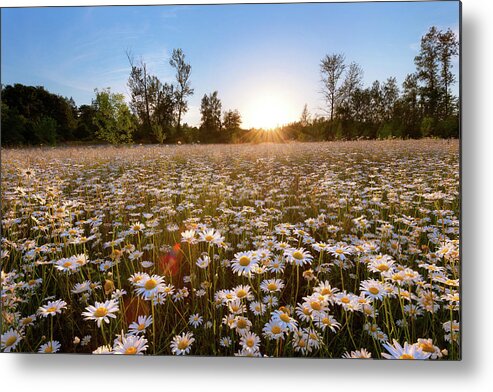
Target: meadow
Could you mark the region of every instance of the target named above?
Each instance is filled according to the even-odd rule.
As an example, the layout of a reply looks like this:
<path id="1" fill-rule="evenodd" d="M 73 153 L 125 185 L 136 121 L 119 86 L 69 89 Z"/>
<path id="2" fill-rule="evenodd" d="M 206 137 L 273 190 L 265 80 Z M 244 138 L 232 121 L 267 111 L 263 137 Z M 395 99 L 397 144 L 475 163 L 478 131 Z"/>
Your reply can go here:
<path id="1" fill-rule="evenodd" d="M 459 141 L 425 140 L 401 140 L 273 144 L 31 148 L 2 150 L 2 273 L 2 352 L 15 352 L 185 355 L 460 360 Z"/>

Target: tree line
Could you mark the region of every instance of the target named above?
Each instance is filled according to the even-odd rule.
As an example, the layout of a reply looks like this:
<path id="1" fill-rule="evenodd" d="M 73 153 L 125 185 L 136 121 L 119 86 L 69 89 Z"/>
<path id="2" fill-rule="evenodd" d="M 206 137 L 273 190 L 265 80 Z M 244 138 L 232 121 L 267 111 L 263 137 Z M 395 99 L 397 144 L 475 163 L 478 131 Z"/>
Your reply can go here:
<path id="1" fill-rule="evenodd" d="M 126 51 L 130 72 L 127 84 L 131 96 L 127 104 L 124 95 L 107 88 L 95 90 L 95 96 L 90 105 L 77 106 L 73 100 L 49 92 L 40 86 L 26 86 L 19 84 L 2 86 L 1 119 L 1 140 L 3 146 L 26 145 L 53 145 L 72 142 L 143 143 L 230 143 L 271 140 L 273 134 L 282 134 L 282 140 L 298 140 L 303 141 L 368 139 L 396 137 L 403 138 L 438 137 L 444 138 L 459 137 L 459 99 L 450 91 L 456 80 L 452 71 L 454 58 L 458 55 L 459 47 L 457 36 L 449 29 L 445 31 L 432 27 L 421 39 L 420 51 L 414 59 L 416 71 L 406 76 L 400 87 L 395 77 L 390 77 L 383 81 L 375 81 L 369 86 L 363 86 L 363 69 L 355 62 L 347 62 L 344 54 L 328 54 L 320 61 L 321 92 L 324 102 L 323 115 L 311 115 L 306 104 L 298 121 L 282 126 L 274 133 L 256 129 L 241 129 L 241 114 L 235 109 L 224 110 L 217 90 L 202 96 L 200 111 L 201 125 L 195 128 L 182 121 L 189 108 L 189 99 L 195 92 L 191 84 L 192 67 L 181 49 L 174 49 L 169 62 L 175 73 L 175 83 L 162 83 L 157 76 L 149 73 L 147 65 L 143 59 L 136 61 L 131 52 Z"/>

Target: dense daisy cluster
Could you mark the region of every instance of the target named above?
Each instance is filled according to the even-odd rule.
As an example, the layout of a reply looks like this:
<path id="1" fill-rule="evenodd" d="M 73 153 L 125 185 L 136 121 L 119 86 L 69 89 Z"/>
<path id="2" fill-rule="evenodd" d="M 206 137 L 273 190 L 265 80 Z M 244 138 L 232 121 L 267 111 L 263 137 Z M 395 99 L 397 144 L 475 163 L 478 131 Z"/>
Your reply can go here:
<path id="1" fill-rule="evenodd" d="M 424 140 L 226 146 L 94 147 L 2 151 L 2 263 L 1 280 L 2 320 L 1 351 L 10 352 L 125 354 L 221 355 L 262 357 L 297 356 L 335 358 L 460 359 L 459 156 L 457 142 Z"/>

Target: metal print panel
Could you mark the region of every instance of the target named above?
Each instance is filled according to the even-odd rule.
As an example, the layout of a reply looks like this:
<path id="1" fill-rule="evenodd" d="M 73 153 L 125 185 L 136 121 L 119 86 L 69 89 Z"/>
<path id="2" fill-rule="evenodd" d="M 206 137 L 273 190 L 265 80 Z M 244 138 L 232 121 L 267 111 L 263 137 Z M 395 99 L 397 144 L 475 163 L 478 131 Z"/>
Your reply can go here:
<path id="1" fill-rule="evenodd" d="M 459 154 L 460 116 L 459 53 L 460 3 L 455 1 L 389 2 L 7 8 L 1 9 L 2 81 L 1 109 L 2 239 L 1 248 L 2 352 L 97 354 L 460 360 L 460 197 Z"/>

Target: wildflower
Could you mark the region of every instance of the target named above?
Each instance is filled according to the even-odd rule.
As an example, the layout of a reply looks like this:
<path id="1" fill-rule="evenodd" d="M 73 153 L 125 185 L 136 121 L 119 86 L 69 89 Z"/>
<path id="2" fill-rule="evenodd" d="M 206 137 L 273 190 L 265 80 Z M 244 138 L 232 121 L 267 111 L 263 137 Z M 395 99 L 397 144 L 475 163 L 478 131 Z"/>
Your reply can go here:
<path id="1" fill-rule="evenodd" d="M 164 291 L 164 278 L 160 276 L 156 275 L 151 276 L 144 274 L 142 278 L 135 284 L 136 287 L 135 292 L 140 295 L 145 299 L 150 299 L 158 293 Z"/>
<path id="2" fill-rule="evenodd" d="M 250 252 L 241 252 L 235 254 L 231 266 L 232 270 L 239 275 L 248 275 L 252 274 L 252 269 L 258 264 L 258 259 Z"/>
<path id="3" fill-rule="evenodd" d="M 355 359 L 371 359 L 371 352 L 369 352 L 364 348 L 362 348 L 362 349 L 349 352 L 345 352 L 342 356 L 342 358 Z"/>
<path id="4" fill-rule="evenodd" d="M 103 320 L 106 324 L 110 322 L 109 318 L 116 318 L 115 312 L 119 312 L 119 307 L 117 302 L 113 300 L 108 300 L 103 303 L 101 302 L 95 302 L 95 306 L 91 305 L 85 308 L 86 310 L 83 314 L 85 320 L 92 320 L 96 321 L 98 327 L 101 327 Z"/>
<path id="5" fill-rule="evenodd" d="M 192 332 L 187 332 L 180 335 L 176 335 L 173 339 L 171 343 L 171 352 L 175 355 L 185 355 L 189 353 L 191 349 L 191 346 L 195 340 Z"/>
<path id="6" fill-rule="evenodd" d="M 13 351 L 22 339 L 23 338 L 21 334 L 17 331 L 12 328 L 8 330 L 8 331 L 1 335 L 1 347 L 2 351 L 7 352 Z"/>
<path id="7" fill-rule="evenodd" d="M 197 259 L 196 265 L 200 268 L 202 269 L 206 269 L 209 265 L 211 261 L 209 257 L 206 255 L 202 257 Z"/>
<path id="8" fill-rule="evenodd" d="M 134 335 L 140 334 L 141 333 L 145 333 L 146 329 L 147 328 L 153 323 L 153 319 L 152 316 L 138 316 L 137 322 L 134 322 L 129 325 L 129 334 Z"/>
<path id="9" fill-rule="evenodd" d="M 203 317 L 201 316 L 197 313 L 193 314 L 189 317 L 189 324 L 195 328 L 199 326 L 203 323 Z"/>
<path id="10" fill-rule="evenodd" d="M 66 308 L 67 304 L 65 301 L 61 300 L 57 300 L 55 301 L 50 301 L 45 305 L 41 306 L 38 310 L 38 312 L 41 316 L 46 317 L 50 315 L 53 316 L 57 314 L 62 312 L 62 310 Z"/>
<path id="11" fill-rule="evenodd" d="M 44 353 L 49 354 L 58 352 L 61 347 L 61 345 L 58 341 L 54 340 L 52 340 L 40 346 L 39 350 L 37 351 L 40 353 Z"/>
<path id="12" fill-rule="evenodd" d="M 126 336 L 122 334 L 121 341 L 116 342 L 113 348 L 113 354 L 136 355 L 143 355 L 148 348 L 147 341 L 148 340 L 141 336 L 131 335 Z"/>
<path id="13" fill-rule="evenodd" d="M 388 343 L 384 343 L 383 346 L 390 354 L 386 353 L 382 353 L 382 357 L 389 359 L 428 359 L 431 354 L 423 352 L 416 344 L 411 345 L 405 342 L 403 347 L 394 339 L 392 345 Z"/>
<path id="14" fill-rule="evenodd" d="M 288 262 L 293 264 L 297 266 L 301 266 L 305 264 L 310 264 L 314 257 L 303 248 L 292 248 L 287 250 L 286 250 L 284 254 Z"/>

